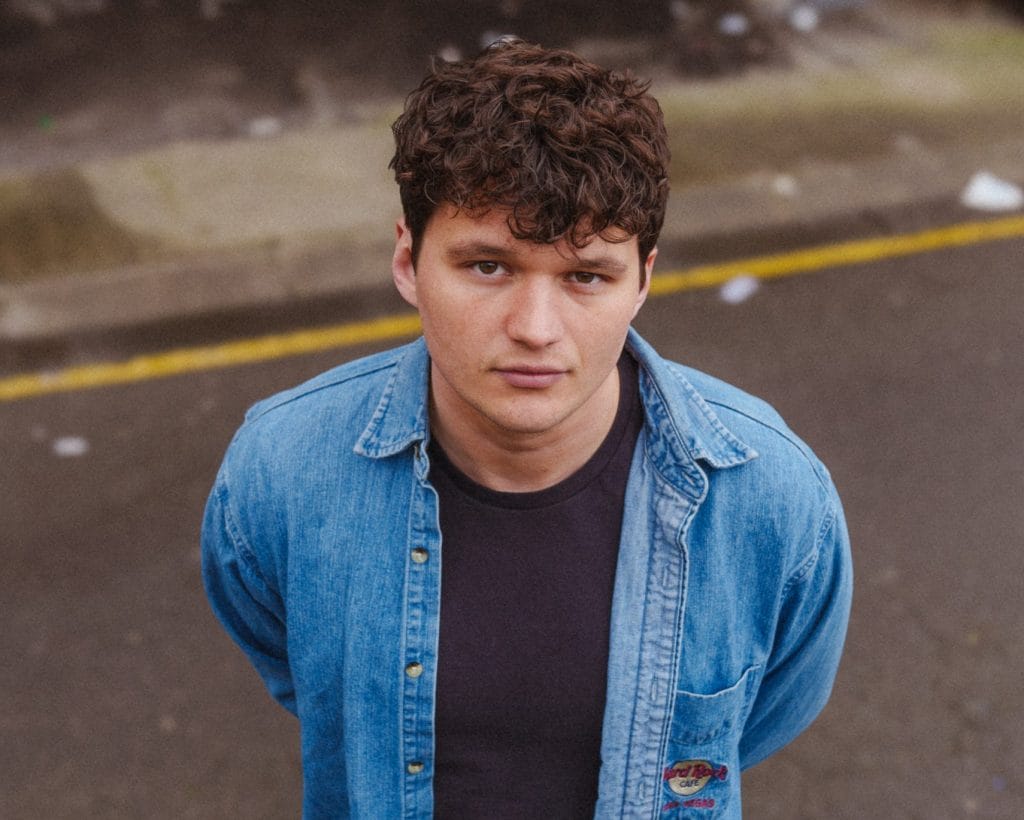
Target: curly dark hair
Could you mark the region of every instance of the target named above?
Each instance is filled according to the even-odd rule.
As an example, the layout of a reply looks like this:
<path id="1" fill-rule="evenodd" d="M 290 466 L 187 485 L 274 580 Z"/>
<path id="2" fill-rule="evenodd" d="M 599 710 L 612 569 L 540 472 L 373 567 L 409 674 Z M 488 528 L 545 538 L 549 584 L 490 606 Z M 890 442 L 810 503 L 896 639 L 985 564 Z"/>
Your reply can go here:
<path id="1" fill-rule="evenodd" d="M 443 202 L 468 212 L 484 212 L 492 207 L 508 208 L 512 236 L 539 243 L 565 241 L 580 248 L 595 234 L 614 241 L 625 235 L 638 237 L 641 265 L 656 243 L 664 218 L 668 192 L 669 148 L 661 108 L 647 90 L 649 85 L 626 73 L 605 70 L 566 50 L 551 50 L 519 41 L 502 41 L 465 62 L 437 62 L 419 87 L 408 96 L 404 111 L 392 125 L 397 149 L 390 163 L 398 183 L 406 224 L 412 237 L 414 260 L 427 222 Z"/>

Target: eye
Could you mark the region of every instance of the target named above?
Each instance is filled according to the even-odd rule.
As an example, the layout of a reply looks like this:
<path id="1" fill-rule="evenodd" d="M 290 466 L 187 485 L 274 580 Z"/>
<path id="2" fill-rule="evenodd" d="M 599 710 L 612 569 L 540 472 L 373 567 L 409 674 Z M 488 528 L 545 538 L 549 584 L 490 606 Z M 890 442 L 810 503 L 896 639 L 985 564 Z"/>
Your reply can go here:
<path id="1" fill-rule="evenodd" d="M 489 276 L 495 275 L 501 271 L 501 266 L 499 263 L 491 261 L 481 261 L 473 263 L 470 267 L 477 272 Z"/>
<path id="2" fill-rule="evenodd" d="M 574 283 L 584 285 L 591 285 L 601 281 L 602 277 L 592 272 L 586 271 L 574 271 L 569 277 Z"/>

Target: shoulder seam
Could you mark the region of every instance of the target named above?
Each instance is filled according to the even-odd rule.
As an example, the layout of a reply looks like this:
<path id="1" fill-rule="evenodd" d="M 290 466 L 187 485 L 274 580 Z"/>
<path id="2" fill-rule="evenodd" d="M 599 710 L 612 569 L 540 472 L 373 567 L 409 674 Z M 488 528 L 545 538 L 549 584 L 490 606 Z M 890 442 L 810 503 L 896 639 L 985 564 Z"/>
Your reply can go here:
<path id="1" fill-rule="evenodd" d="M 231 509 L 231 503 L 230 492 L 227 486 L 227 476 L 217 478 L 216 490 L 222 511 L 224 528 L 240 561 L 240 566 L 244 567 L 255 581 L 261 585 L 263 594 L 267 595 L 271 594 L 271 588 L 258 565 L 258 561 L 254 552 L 241 532 L 239 525 Z"/>
<path id="2" fill-rule="evenodd" d="M 280 408 L 324 390 L 334 388 L 347 382 L 393 368 L 397 362 L 393 359 L 365 369 L 361 368 L 351 373 L 339 373 L 336 377 L 322 383 L 311 383 L 304 389 L 300 386 L 292 389 L 276 397 L 272 397 L 258 403 L 251 408 L 245 420 L 245 426 Z"/>
<path id="3" fill-rule="evenodd" d="M 775 425 L 764 419 L 760 418 L 734 406 L 715 399 L 709 399 L 705 397 L 705 401 L 709 404 L 743 417 L 752 422 L 771 432 L 785 441 L 798 452 L 811 469 L 812 472 L 823 489 L 828 491 L 829 487 L 819 468 L 820 462 L 810 454 L 808 446 L 796 437 L 787 427 Z"/>
<path id="4" fill-rule="evenodd" d="M 787 580 L 782 591 L 782 597 L 788 595 L 793 586 L 797 585 L 809 575 L 817 563 L 825 537 L 834 527 L 837 516 L 835 503 L 829 500 L 826 510 L 818 529 L 811 552 L 799 564 Z"/>

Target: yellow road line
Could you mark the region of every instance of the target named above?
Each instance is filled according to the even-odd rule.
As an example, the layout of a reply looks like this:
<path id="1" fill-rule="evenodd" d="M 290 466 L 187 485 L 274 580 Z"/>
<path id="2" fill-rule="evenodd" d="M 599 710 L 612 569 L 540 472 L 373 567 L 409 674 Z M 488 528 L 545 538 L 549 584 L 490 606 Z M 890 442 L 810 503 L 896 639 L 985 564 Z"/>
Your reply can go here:
<path id="1" fill-rule="evenodd" d="M 421 325 L 415 313 L 366 321 L 240 340 L 216 345 L 187 348 L 137 357 L 121 362 L 102 363 L 0 379 L 0 403 L 48 394 L 130 383 L 205 370 L 227 367 L 399 338 L 418 334 Z M 660 274 L 652 278 L 651 294 L 657 296 L 717 286 L 740 274 L 766 279 L 813 272 L 824 269 L 1016 237 L 1024 236 L 1024 217 L 1018 216 L 995 220 L 967 223 L 910 234 L 854 241 Z"/>
<path id="2" fill-rule="evenodd" d="M 418 315 L 408 314 L 361 322 L 241 340 L 215 345 L 180 349 L 156 354 L 139 356 L 126 361 L 79 366 L 58 371 L 29 374 L 0 380 L 0 403 L 49 393 L 74 391 L 90 388 L 142 381 L 186 373 L 251 363 L 412 335 L 419 332 L 420 325 Z"/>
<path id="3" fill-rule="evenodd" d="M 767 279 L 812 272 L 824 269 L 975 244 L 1024 235 L 1024 217 L 1019 216 L 990 221 L 966 223 L 916 233 L 852 241 L 774 255 L 699 267 L 680 272 L 671 272 L 652 278 L 651 294 L 660 295 L 687 290 L 717 286 L 740 274 Z"/>

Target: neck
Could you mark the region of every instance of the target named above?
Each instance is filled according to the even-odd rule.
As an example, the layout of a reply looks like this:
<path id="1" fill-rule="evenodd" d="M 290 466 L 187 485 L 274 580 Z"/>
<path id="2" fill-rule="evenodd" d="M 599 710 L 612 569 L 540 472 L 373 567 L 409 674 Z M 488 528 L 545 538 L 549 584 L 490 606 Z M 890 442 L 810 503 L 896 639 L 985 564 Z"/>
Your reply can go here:
<path id="1" fill-rule="evenodd" d="M 504 492 L 530 492 L 546 489 L 564 480 L 581 468 L 599 448 L 613 425 L 618 408 L 619 380 L 617 369 L 613 369 L 608 380 L 590 402 L 553 428 L 538 432 L 525 432 L 506 429 L 482 418 L 452 418 L 431 396 L 431 431 L 452 463 L 473 481 L 491 489 Z"/>

